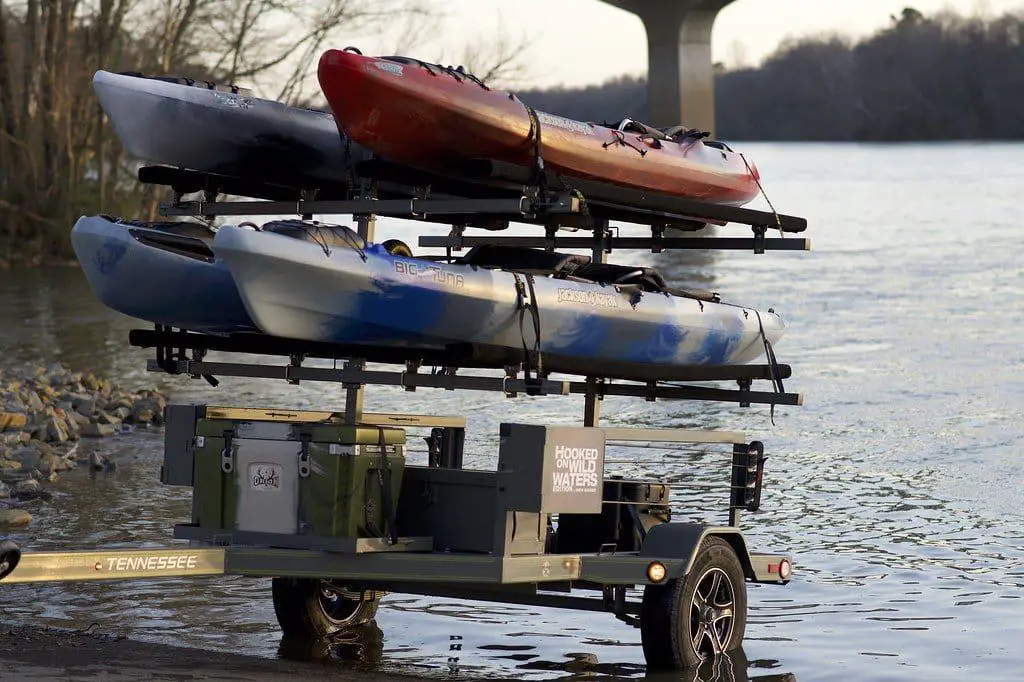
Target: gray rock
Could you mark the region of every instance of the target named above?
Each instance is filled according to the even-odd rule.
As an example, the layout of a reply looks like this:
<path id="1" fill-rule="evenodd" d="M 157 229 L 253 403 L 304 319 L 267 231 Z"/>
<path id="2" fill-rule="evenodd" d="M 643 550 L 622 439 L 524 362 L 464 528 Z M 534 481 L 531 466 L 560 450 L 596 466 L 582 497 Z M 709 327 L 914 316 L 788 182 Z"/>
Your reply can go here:
<path id="1" fill-rule="evenodd" d="M 32 479 L 26 479 L 16 483 L 14 487 L 14 492 L 17 494 L 32 493 L 41 489 L 41 485 L 38 480 Z"/>
<path id="2" fill-rule="evenodd" d="M 154 419 L 155 414 L 153 410 L 143 404 L 144 405 L 137 405 L 132 411 L 129 419 L 133 422 L 142 424 L 152 422 Z"/>
<path id="3" fill-rule="evenodd" d="M 112 472 L 117 469 L 117 464 L 106 456 L 93 452 L 89 456 L 89 468 L 93 471 L 103 471 Z"/>
<path id="4" fill-rule="evenodd" d="M 30 411 L 35 412 L 44 410 L 45 406 L 43 401 L 35 391 L 27 391 L 26 399 L 25 402 Z"/>
<path id="5" fill-rule="evenodd" d="M 80 427 L 79 423 L 67 415 L 63 420 L 69 435 L 69 440 L 74 441 L 78 441 L 80 434 Z"/>
<path id="6" fill-rule="evenodd" d="M 122 405 L 113 410 L 114 414 L 118 417 L 123 421 L 128 418 L 131 414 L 131 407 Z"/>
<path id="7" fill-rule="evenodd" d="M 129 396 L 121 394 L 111 398 L 107 403 L 106 407 L 109 411 L 118 408 L 125 408 L 129 410 L 133 407 L 133 401 Z"/>
<path id="8" fill-rule="evenodd" d="M 114 436 L 117 432 L 117 427 L 107 424 L 91 424 L 83 426 L 80 431 L 81 437 L 96 438 Z"/>
<path id="9" fill-rule="evenodd" d="M 97 423 L 101 424 L 105 424 L 113 426 L 119 426 L 123 421 L 122 417 L 113 415 L 107 412 L 101 411 L 97 419 Z"/>
<path id="10" fill-rule="evenodd" d="M 20 413 L 25 413 L 29 411 L 28 405 L 15 393 L 13 391 L 3 392 L 2 401 L 3 406 L 0 410 L 1 411 Z"/>
<path id="11" fill-rule="evenodd" d="M 50 453 L 45 453 L 39 457 L 36 466 L 44 475 L 49 475 L 53 473 L 67 470 L 69 467 L 67 462 L 63 457 Z"/>
<path id="12" fill-rule="evenodd" d="M 74 409 L 75 413 L 82 415 L 88 418 L 96 411 L 96 400 L 93 398 L 88 398 L 74 402 Z"/>
<path id="13" fill-rule="evenodd" d="M 9 499 L 11 494 L 10 490 L 6 483 L 0 481 L 0 499 Z"/>
<path id="14" fill-rule="evenodd" d="M 70 439 L 70 435 L 66 424 L 63 419 L 58 416 L 52 416 L 45 422 L 46 434 L 46 440 L 53 442 L 63 443 Z"/>
<path id="15" fill-rule="evenodd" d="M 68 416 L 68 421 L 75 424 L 79 429 L 91 423 L 88 415 L 77 412 L 71 412 Z"/>
<path id="16" fill-rule="evenodd" d="M 31 524 L 32 517 L 29 513 L 21 509 L 0 509 L 0 527 L 22 527 Z"/>

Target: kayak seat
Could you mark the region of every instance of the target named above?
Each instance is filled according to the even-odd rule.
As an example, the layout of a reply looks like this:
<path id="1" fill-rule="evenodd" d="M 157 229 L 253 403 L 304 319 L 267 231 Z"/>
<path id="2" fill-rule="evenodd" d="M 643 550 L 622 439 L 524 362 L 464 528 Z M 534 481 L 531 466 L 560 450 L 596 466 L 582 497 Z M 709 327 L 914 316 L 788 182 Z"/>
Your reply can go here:
<path id="1" fill-rule="evenodd" d="M 625 132 L 636 133 L 648 136 L 657 140 L 665 140 L 670 139 L 663 131 L 638 121 L 629 118 L 625 118 L 613 123 L 603 123 L 602 126 Z"/>
<path id="2" fill-rule="evenodd" d="M 171 222 L 148 222 L 136 220 L 120 220 L 106 216 L 100 216 L 114 223 L 118 223 L 126 226 L 130 236 L 141 244 L 205 262 L 214 262 L 214 255 L 210 245 L 214 234 L 206 225 L 189 221 Z"/>
<path id="3" fill-rule="evenodd" d="M 275 233 L 304 241 L 313 242 L 327 248 L 337 248 L 364 249 L 367 245 L 357 232 L 346 226 L 319 223 L 310 221 L 294 220 L 279 220 L 268 222 L 262 226 L 261 231 Z"/>
<path id="4" fill-rule="evenodd" d="M 664 292 L 668 290 L 668 285 L 661 273 L 651 267 L 621 265 L 605 263 L 591 263 L 579 268 L 573 273 L 575 277 L 599 283 L 626 285 L 637 285 L 642 291 L 657 292 Z"/>
<path id="5" fill-rule="evenodd" d="M 636 286 L 642 291 L 657 293 L 665 293 L 673 296 L 700 300 L 710 302 L 720 302 L 720 295 L 716 292 L 704 290 L 676 288 L 669 286 L 661 273 L 653 268 L 638 266 L 628 266 L 612 264 L 596 264 L 592 263 L 579 269 L 574 273 L 574 277 L 605 284 L 613 284 L 627 286 Z"/>
<path id="6" fill-rule="evenodd" d="M 485 244 L 474 247 L 456 262 L 462 264 L 492 269 L 501 269 L 532 274 L 549 275 L 563 278 L 577 273 L 580 268 L 588 265 L 591 260 L 590 256 L 575 254 L 566 254 L 525 247 L 513 247 Z"/>

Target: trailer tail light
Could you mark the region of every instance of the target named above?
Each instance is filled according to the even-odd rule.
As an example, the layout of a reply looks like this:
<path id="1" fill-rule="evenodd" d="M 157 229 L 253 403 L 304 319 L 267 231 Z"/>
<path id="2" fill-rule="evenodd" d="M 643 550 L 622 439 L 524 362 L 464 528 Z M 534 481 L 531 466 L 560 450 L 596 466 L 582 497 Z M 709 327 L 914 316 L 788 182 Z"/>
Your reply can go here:
<path id="1" fill-rule="evenodd" d="M 788 559 L 784 559 L 780 562 L 779 569 L 779 575 L 782 580 L 788 580 L 792 573 L 792 567 L 791 563 Z"/>
<path id="2" fill-rule="evenodd" d="M 758 510 L 760 506 L 765 457 L 763 443 L 756 440 L 747 445 L 739 445 L 734 449 L 733 460 L 731 507 L 745 509 L 752 512 Z"/>
<path id="3" fill-rule="evenodd" d="M 646 573 L 649 581 L 656 584 L 663 582 L 667 576 L 667 570 L 664 564 L 658 561 L 654 561 L 648 565 Z"/>

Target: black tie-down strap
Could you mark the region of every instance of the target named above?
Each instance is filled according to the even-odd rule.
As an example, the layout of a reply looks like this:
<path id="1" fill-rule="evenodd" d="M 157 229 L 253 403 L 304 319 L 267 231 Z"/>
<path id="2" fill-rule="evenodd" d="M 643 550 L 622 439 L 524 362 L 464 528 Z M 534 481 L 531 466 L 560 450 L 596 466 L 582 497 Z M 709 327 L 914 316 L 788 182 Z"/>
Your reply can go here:
<path id="1" fill-rule="evenodd" d="M 542 153 L 542 126 L 538 115 L 535 109 L 531 106 L 524 103 L 527 109 L 530 118 L 531 128 L 530 133 L 534 142 L 534 166 L 536 186 L 540 188 L 542 192 L 546 190 L 546 174 L 545 164 Z"/>
<path id="2" fill-rule="evenodd" d="M 380 452 L 377 470 L 377 476 L 381 491 L 381 502 L 384 508 L 387 538 L 388 544 L 395 545 L 398 541 L 397 528 L 392 495 L 390 461 L 387 454 L 385 431 L 384 427 L 379 427 L 379 446 Z M 367 489 L 367 495 L 365 511 L 367 530 L 372 534 L 385 538 L 385 534 L 378 531 L 372 522 L 372 500 Z"/>
<path id="3" fill-rule="evenodd" d="M 530 129 L 527 137 L 527 141 L 533 140 L 534 154 L 534 166 L 535 184 L 542 192 L 546 191 L 546 174 L 545 165 L 542 154 L 541 123 L 537 111 L 531 106 L 517 97 L 517 96 L 509 92 L 509 98 L 518 101 L 525 109 L 530 121 Z"/>
<path id="4" fill-rule="evenodd" d="M 772 377 L 773 388 L 777 394 L 781 394 L 785 392 L 781 373 L 772 345 L 768 339 L 764 329 L 760 312 L 755 309 L 759 325 L 759 332 L 763 342 Z M 770 416 L 772 424 L 775 425 L 774 416 L 775 402 L 770 405 Z"/>
<path id="5" fill-rule="evenodd" d="M 539 385 L 543 377 L 543 365 L 541 349 L 541 332 L 538 303 L 534 285 L 534 275 L 526 273 L 522 274 L 522 280 L 520 273 L 512 273 L 515 279 L 517 294 L 517 307 L 519 311 L 519 327 L 524 353 L 524 377 L 529 395 L 536 395 L 539 391 Z M 528 346 L 525 336 L 525 317 L 528 309 L 533 320 L 534 332 L 534 342 L 532 352 Z M 536 381 L 531 378 L 531 366 L 536 368 Z"/>

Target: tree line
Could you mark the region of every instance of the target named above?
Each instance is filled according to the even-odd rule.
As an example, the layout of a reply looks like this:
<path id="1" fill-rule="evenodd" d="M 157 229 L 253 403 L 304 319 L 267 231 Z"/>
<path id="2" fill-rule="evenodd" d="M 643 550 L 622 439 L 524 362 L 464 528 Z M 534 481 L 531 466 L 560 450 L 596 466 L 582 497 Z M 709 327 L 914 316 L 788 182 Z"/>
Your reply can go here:
<path id="1" fill-rule="evenodd" d="M 971 17 L 945 12 L 930 17 L 909 7 L 877 33 L 856 42 L 836 36 L 809 37 L 783 44 L 758 67 L 716 71 L 716 134 L 723 139 L 780 141 L 930 141 L 968 139 L 1024 139 L 1024 12 L 1008 13 L 993 18 Z M 642 120 L 646 119 L 646 83 L 642 77 L 618 77 L 596 87 L 521 92 L 521 96 L 537 108 L 582 120 L 614 121 L 626 116 Z"/>
<path id="2" fill-rule="evenodd" d="M 341 41 L 340 35 L 364 35 L 386 31 L 400 44 L 417 36 L 417 29 L 436 23 L 438 15 L 421 0 L 20 0 L 0 0 L 0 264 L 37 262 L 45 256 L 69 254 L 68 232 L 75 219 L 86 212 L 153 217 L 157 200 L 153 188 L 141 186 L 135 180 L 136 161 L 127 158 L 108 125 L 91 88 L 92 75 L 99 69 L 175 75 L 247 86 L 262 85 L 272 98 L 295 103 L 307 95 L 319 53 Z M 505 39 L 485 55 L 477 42 L 469 45 L 487 73 L 515 72 L 518 42 Z"/>

